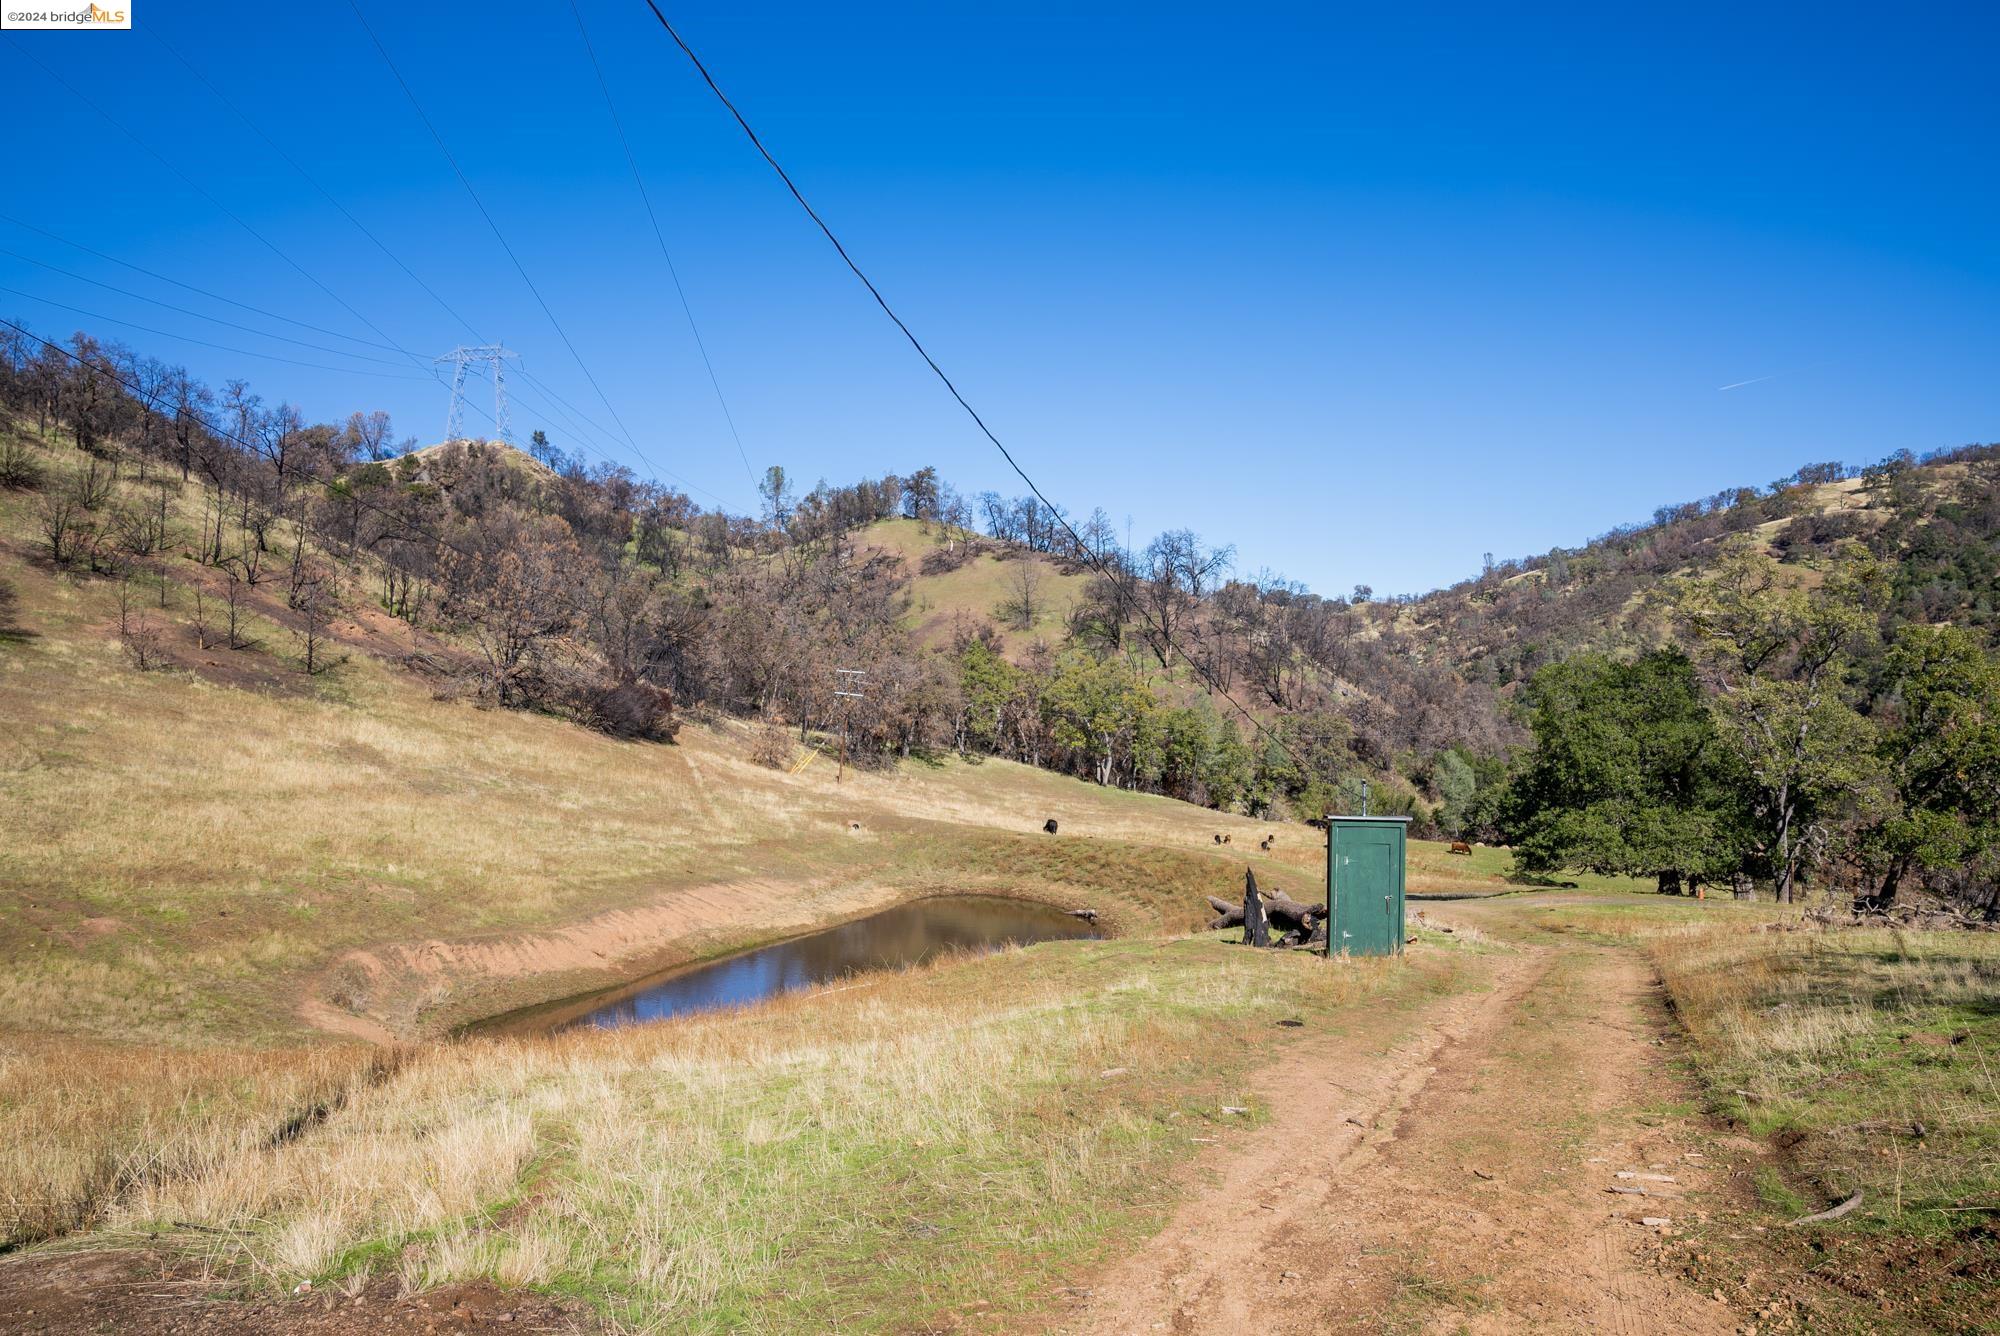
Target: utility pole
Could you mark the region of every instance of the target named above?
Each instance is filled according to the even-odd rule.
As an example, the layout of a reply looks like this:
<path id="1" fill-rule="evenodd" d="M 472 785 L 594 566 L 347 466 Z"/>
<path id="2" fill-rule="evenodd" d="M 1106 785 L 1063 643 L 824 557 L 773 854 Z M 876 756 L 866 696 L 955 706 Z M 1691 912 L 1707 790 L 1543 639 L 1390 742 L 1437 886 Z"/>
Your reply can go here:
<path id="1" fill-rule="evenodd" d="M 834 695 L 846 701 L 865 699 L 865 670 L 835 669 L 837 680 Z M 849 741 L 851 705 L 842 704 L 842 731 L 836 779 L 837 784 L 842 782 Z M 841 690 L 851 686 L 854 690 Z"/>
<path id="2" fill-rule="evenodd" d="M 433 360 L 435 364 L 450 364 L 454 367 L 445 440 L 461 439 L 465 401 L 464 387 L 469 366 L 476 365 L 488 366 L 494 384 L 496 437 L 505 442 L 512 443 L 504 385 L 504 365 L 507 360 L 518 360 L 518 355 L 498 344 L 473 346 L 461 346 Z"/>

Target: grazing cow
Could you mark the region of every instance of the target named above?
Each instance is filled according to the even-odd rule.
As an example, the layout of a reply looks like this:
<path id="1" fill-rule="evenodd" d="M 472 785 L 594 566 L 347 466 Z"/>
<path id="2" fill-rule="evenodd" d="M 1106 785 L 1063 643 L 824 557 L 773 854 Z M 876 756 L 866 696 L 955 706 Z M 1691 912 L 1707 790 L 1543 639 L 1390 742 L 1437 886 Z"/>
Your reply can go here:
<path id="1" fill-rule="evenodd" d="M 1450 846 L 1450 854 L 1470 856 L 1472 852 L 1471 844 L 1464 841 L 1454 841 Z"/>
<path id="2" fill-rule="evenodd" d="M 1271 835 L 1267 835 L 1260 843 L 1260 849 L 1265 852 L 1270 852 L 1275 837 Z"/>
<path id="3" fill-rule="evenodd" d="M 1047 833 L 1053 835 L 1057 833 L 1058 827 L 1057 819 L 1051 818 L 1044 823 L 1043 830 Z"/>
<path id="4" fill-rule="evenodd" d="M 1219 846 L 1223 843 L 1223 836 L 1218 833 L 1213 836 L 1214 843 Z"/>

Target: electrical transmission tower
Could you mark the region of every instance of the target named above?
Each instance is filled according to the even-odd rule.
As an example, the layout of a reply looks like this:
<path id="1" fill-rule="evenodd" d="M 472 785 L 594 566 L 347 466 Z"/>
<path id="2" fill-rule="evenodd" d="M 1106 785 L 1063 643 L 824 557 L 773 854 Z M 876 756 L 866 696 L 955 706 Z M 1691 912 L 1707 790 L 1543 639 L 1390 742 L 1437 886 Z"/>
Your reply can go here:
<path id="1" fill-rule="evenodd" d="M 452 390 L 445 437 L 448 441 L 462 438 L 465 401 L 465 382 L 469 367 L 480 364 L 489 367 L 494 389 L 494 413 L 496 436 L 502 441 L 512 444 L 511 428 L 508 422 L 504 378 L 504 365 L 507 360 L 517 360 L 518 354 L 496 345 L 461 346 L 434 360 L 435 364 L 453 364 Z"/>

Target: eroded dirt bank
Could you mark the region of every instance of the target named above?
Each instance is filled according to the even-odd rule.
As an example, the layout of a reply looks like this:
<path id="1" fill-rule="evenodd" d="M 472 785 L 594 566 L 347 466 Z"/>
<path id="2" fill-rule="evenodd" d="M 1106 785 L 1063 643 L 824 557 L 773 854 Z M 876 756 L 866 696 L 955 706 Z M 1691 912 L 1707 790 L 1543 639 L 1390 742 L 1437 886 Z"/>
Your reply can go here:
<path id="1" fill-rule="evenodd" d="M 457 1026 L 627 983 L 671 968 L 848 922 L 909 901 L 956 892 L 833 878 L 807 882 L 745 879 L 680 891 L 653 903 L 598 914 L 581 922 L 541 931 L 454 940 L 440 939 L 348 951 L 311 981 L 298 1009 L 301 1018 L 316 1029 L 380 1044 L 435 1038 Z M 1028 890 L 981 889 L 976 893 L 1073 908 L 1071 898 Z M 1098 921 L 1109 931 L 1116 921 L 1115 911 Z"/>

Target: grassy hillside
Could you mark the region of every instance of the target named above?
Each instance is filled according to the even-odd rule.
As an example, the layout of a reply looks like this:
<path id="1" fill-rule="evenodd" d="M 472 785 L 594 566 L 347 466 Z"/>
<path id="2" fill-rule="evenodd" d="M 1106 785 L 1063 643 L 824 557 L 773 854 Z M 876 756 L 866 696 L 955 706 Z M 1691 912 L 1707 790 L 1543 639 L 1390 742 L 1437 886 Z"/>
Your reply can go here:
<path id="1" fill-rule="evenodd" d="M 940 527 L 906 519 L 876 521 L 856 535 L 859 545 L 898 556 L 910 578 L 911 623 L 923 644 L 948 645 L 955 631 L 988 622 L 998 627 L 1007 653 L 1015 656 L 1039 640 L 1058 646 L 1065 637 L 1068 617 L 1079 601 L 1089 576 L 1067 572 L 1046 557 L 1020 550 L 988 548 L 954 569 L 927 574 L 924 559 L 944 548 L 947 540 Z M 1002 613 L 1003 607 L 1019 599 L 1022 568 L 1032 570 L 1036 615 L 1024 625 Z"/>
<path id="2" fill-rule="evenodd" d="M 0 578 L 16 596 L 0 652 L 0 1179 L 0 1248 L 80 1234 L 93 1245 L 155 1248 L 236 1290 L 375 1296 L 463 1281 L 535 1288 L 620 1326 L 702 1330 L 950 1327 L 972 1306 L 1028 1315 L 1061 1282 L 1149 1230 L 1180 1190 L 1170 1170 L 1263 1115 L 1249 1074 L 1307 1035 L 1385 1052 L 1439 994 L 1491 984 L 1500 943 L 1426 931 L 1401 963 L 1251 954 L 1193 932 L 1252 867 L 1264 884 L 1310 897 L 1321 877 L 1321 834 L 1078 781 L 1005 761 L 917 760 L 837 776 L 830 758 L 756 764 L 771 734 L 718 715 L 687 719 L 674 743 L 622 741 L 542 713 L 477 707 L 419 665 L 467 648 L 380 615 L 361 590 L 329 628 L 322 673 L 303 671 L 300 617 L 267 582 L 249 591 L 242 646 L 203 645 L 192 624 L 217 575 L 171 550 L 125 582 L 43 560 L 37 494 L 0 490 Z M 1563 910 L 1573 935 L 1609 942 L 1635 920 L 1730 929 L 1658 945 L 1656 958 L 1687 1015 L 1712 1090 L 1752 1090 L 1759 1131 L 1807 1125 L 1839 1152 L 1798 1161 L 1810 1185 L 1886 1182 L 1853 1128 L 1918 1119 L 1967 1156 L 1990 1148 L 1979 997 L 1991 992 L 1989 955 L 1857 941 L 1853 950 L 1792 951 L 1743 934 L 1760 910 L 1629 898 Z M 436 1042 L 457 1024 L 927 895 L 971 889 L 1098 908 L 1114 940 L 1042 946 L 839 985 L 756 1010 L 610 1034 Z M 991 556 L 928 575 L 918 526 L 891 521 L 865 537 L 911 562 L 927 636 L 1003 597 L 1007 565 Z M 1412 846 L 1413 891 L 1513 890 L 1504 850 Z M 1990 1182 L 1920 1154 L 1910 1183 L 1926 1209 L 1982 1208 Z M 118 627 L 138 617 L 160 630 L 144 670 Z M 167 488 L 174 523 L 199 523 L 198 496 Z M 1948 1058 L 1895 1033 L 1906 1022 L 1944 1036 Z M 1892 1217 L 1867 1227 L 1906 1229 L 1899 1159 Z M 1804 1082 L 1867 1073 L 1823 1097 Z M 1811 1000 L 1808 1024 L 1771 1019 Z"/>
<path id="3" fill-rule="evenodd" d="M 644 964 L 723 948 L 924 893 L 986 887 L 1095 906 L 1132 927 L 1191 927 L 1205 892 L 1231 893 L 1246 860 L 1214 849 L 1211 832 L 1259 827 L 1156 798 L 1095 788 L 1002 761 L 836 775 L 830 760 L 792 775 L 751 764 L 747 730 L 726 724 L 685 727 L 676 746 L 618 742 L 552 719 L 435 700 L 418 678 L 362 652 L 311 681 L 289 667 L 281 629 L 250 651 L 184 651 L 192 666 L 139 673 L 116 644 L 116 590 L 39 571 L 9 542 L 5 560 L 33 636 L 0 652 L 0 710 L 14 725 L 0 744 L 0 948 L 15 965 L 0 986 L 7 1017 L 26 1029 L 169 1039 L 275 1036 L 308 1025 L 302 1004 L 336 994 L 357 1023 L 399 1034 L 433 1029 L 482 1005 L 578 988 Z M 407 969 L 342 954 L 382 943 L 442 945 Z M 263 671 L 251 686 L 218 679 L 207 659 Z M 400 994 L 382 969 L 425 976 L 421 998 Z M 581 925 L 574 942 L 531 935 Z M 1287 843 L 1304 849 L 1315 837 L 1301 826 Z M 1064 832 L 1053 840 L 1038 829 L 1052 815 Z M 515 939 L 518 953 L 472 949 Z"/>

